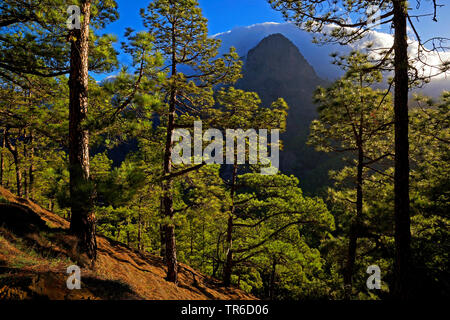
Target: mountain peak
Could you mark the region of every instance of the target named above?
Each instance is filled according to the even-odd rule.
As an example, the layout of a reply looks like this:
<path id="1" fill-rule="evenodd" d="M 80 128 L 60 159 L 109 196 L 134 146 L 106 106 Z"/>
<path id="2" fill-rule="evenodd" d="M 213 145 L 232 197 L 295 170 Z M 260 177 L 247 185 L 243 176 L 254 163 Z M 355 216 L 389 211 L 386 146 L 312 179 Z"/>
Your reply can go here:
<path id="1" fill-rule="evenodd" d="M 261 40 L 258 45 L 249 51 L 247 55 L 243 72 L 245 78 L 253 83 L 262 81 L 285 86 L 286 83 L 295 84 L 301 87 L 308 83 L 322 83 L 313 68 L 303 56 L 296 45 L 280 33 L 274 33 Z"/>
<path id="2" fill-rule="evenodd" d="M 284 148 L 280 156 L 280 164 L 283 172 L 296 175 L 307 181 L 321 159 L 313 149 L 306 146 L 306 142 L 311 121 L 317 115 L 316 107 L 313 103 L 313 92 L 319 85 L 323 86 L 327 83 L 318 77 L 314 69 L 303 56 L 297 46 L 281 33 L 274 33 L 264 38 L 252 49 L 248 52 L 243 71 L 243 78 L 237 83 L 237 87 L 244 90 L 257 92 L 266 107 L 279 98 L 283 98 L 287 103 L 289 107 L 287 119 L 287 130 L 282 136 Z M 312 178 L 317 180 L 317 174 Z M 324 179 L 328 178 L 326 173 Z"/>
<path id="3" fill-rule="evenodd" d="M 273 33 L 266 37 L 262 40 L 260 41 L 259 45 L 263 45 L 268 43 L 271 44 L 278 42 L 279 43 L 288 43 L 293 46 L 295 47 L 295 45 L 286 37 L 283 34 L 279 33 Z"/>

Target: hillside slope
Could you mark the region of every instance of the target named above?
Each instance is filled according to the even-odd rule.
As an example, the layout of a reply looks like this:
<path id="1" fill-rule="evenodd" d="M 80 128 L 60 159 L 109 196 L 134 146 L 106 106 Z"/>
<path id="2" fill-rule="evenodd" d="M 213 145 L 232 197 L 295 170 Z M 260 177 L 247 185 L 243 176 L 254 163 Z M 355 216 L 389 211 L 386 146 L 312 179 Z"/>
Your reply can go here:
<path id="1" fill-rule="evenodd" d="M 255 298 L 238 289 L 221 287 L 218 281 L 205 276 L 185 265 L 180 264 L 179 282 L 178 286 L 164 280 L 165 274 L 165 267 L 160 257 L 139 252 L 105 237 L 98 236 L 98 259 L 94 267 L 89 267 L 86 259 L 76 254 L 73 249 L 75 238 L 68 233 L 69 222 L 30 201 L 16 197 L 7 190 L 0 187 L 0 299 L 139 299 L 160 300 L 249 299 Z M 67 267 L 75 264 L 81 266 L 81 290 L 69 290 L 66 286 L 67 275 L 66 271 Z"/>

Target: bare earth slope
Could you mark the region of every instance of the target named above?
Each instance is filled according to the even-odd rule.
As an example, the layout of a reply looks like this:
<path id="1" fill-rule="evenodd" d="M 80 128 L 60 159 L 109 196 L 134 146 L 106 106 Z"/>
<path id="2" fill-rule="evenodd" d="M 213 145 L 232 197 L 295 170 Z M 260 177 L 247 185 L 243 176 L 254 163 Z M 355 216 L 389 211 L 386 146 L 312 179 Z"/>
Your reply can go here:
<path id="1" fill-rule="evenodd" d="M 160 300 L 248 299 L 256 299 L 240 290 L 234 288 L 224 289 L 217 280 L 205 276 L 185 265 L 180 264 L 179 285 L 165 281 L 165 267 L 160 257 L 139 252 L 105 237 L 98 236 L 98 259 L 94 266 L 90 267 L 85 258 L 76 254 L 73 249 L 75 238 L 68 233 L 69 222 L 30 201 L 19 198 L 0 186 L 0 299 L 137 299 Z M 66 270 L 69 265 L 79 265 L 81 269 L 81 290 L 68 290 L 66 284 L 67 277 Z"/>

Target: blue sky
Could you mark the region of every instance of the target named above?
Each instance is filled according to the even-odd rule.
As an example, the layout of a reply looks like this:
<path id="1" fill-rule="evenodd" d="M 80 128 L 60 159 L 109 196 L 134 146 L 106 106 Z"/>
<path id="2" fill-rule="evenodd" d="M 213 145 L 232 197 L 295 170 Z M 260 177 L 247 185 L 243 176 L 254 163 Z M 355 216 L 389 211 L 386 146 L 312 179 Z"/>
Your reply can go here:
<path id="1" fill-rule="evenodd" d="M 281 14 L 275 10 L 271 9 L 267 1 L 263 0 L 199 0 L 204 15 L 208 20 L 209 34 L 212 35 L 232 29 L 239 26 L 247 26 L 252 24 L 261 23 L 269 21 L 274 22 L 284 22 Z M 101 32 L 111 33 L 118 36 L 119 42 L 116 46 L 118 50 L 126 27 L 130 27 L 138 31 L 144 29 L 139 12 L 141 8 L 146 8 L 151 0 L 116 0 L 118 4 L 120 17 L 119 20 L 109 25 Z M 129 57 L 121 55 L 118 60 L 123 64 L 129 63 Z M 96 80 L 100 80 L 109 75 L 101 74 L 93 75 Z"/>
<path id="2" fill-rule="evenodd" d="M 270 8 L 267 0 L 199 0 L 204 15 L 209 21 L 209 32 L 211 35 L 230 30 L 236 27 L 249 25 L 266 22 L 284 22 L 282 15 L 278 12 Z M 148 6 L 150 0 L 116 0 L 119 6 L 120 19 L 117 21 L 107 26 L 105 32 L 116 34 L 120 42 L 126 27 L 131 27 L 137 30 L 143 30 L 142 20 L 139 14 L 139 10 Z M 438 0 L 438 3 L 446 5 L 438 10 L 438 22 L 433 22 L 431 17 L 424 17 L 415 25 L 421 35 L 423 40 L 438 36 L 450 38 L 450 0 Z M 431 0 L 422 0 L 422 8 L 418 13 L 415 9 L 415 14 L 420 13 L 432 13 Z M 414 10 L 416 5 L 416 0 L 410 0 L 410 5 Z M 127 63 L 127 57 L 120 56 L 121 63 Z"/>
<path id="3" fill-rule="evenodd" d="M 267 1 L 263 0 L 198 0 L 203 11 L 204 16 L 208 18 L 209 22 L 209 28 L 210 34 L 214 34 L 229 30 L 237 26 L 243 26 L 270 21 L 275 22 L 282 22 L 284 21 L 280 13 L 271 9 Z M 116 0 L 119 6 L 120 20 L 108 26 L 107 31 L 122 36 L 125 27 L 132 27 L 138 30 L 142 28 L 141 18 L 139 14 L 139 9 L 147 7 L 150 0 Z"/>
<path id="4" fill-rule="evenodd" d="M 258 23 L 269 22 L 284 22 L 281 14 L 271 8 L 267 1 L 263 0 L 200 0 L 199 2 L 205 16 L 209 21 L 209 29 L 211 34 L 214 34 L 226 31 L 238 26 L 246 26 Z"/>
<path id="5" fill-rule="evenodd" d="M 214 34 L 226 31 L 238 26 L 245 26 L 258 23 L 267 22 L 284 22 L 280 13 L 270 8 L 266 0 L 199 0 L 199 2 L 204 14 L 209 19 L 209 28 L 210 34 Z M 107 31 L 122 36 L 125 27 L 132 27 L 139 30 L 143 28 L 139 14 L 139 9 L 147 6 L 150 0 L 116 0 L 119 6 L 120 18 L 118 21 L 108 26 Z M 438 3 L 446 5 L 438 10 L 438 22 L 433 22 L 430 17 L 423 17 L 418 25 L 418 29 L 422 33 L 424 38 L 428 38 L 436 36 L 441 36 L 450 37 L 450 4 L 448 0 L 438 0 Z M 427 12 L 431 12 L 431 0 L 422 0 L 422 6 L 421 13 Z M 411 6 L 414 10 L 416 5 L 416 0 L 410 0 Z"/>

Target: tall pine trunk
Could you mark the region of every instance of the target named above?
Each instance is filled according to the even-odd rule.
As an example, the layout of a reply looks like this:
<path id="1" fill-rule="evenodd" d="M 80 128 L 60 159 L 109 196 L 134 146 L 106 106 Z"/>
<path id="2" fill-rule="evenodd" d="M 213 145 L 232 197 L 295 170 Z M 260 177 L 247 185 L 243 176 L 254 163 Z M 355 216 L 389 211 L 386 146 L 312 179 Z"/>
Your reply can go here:
<path id="1" fill-rule="evenodd" d="M 360 229 L 361 220 L 363 204 L 363 191 L 362 187 L 363 181 L 363 151 L 360 142 L 358 148 L 359 149 L 358 154 L 357 175 L 356 180 L 356 217 L 352 222 L 350 227 L 349 240 L 348 252 L 345 270 L 344 271 L 344 287 L 345 299 L 351 299 L 352 289 L 352 280 L 356 258 L 357 245 L 359 229 Z"/>
<path id="2" fill-rule="evenodd" d="M 167 268 L 167 280 L 172 282 L 177 283 L 178 278 L 177 257 L 176 252 L 175 231 L 175 227 L 172 220 L 174 215 L 172 190 L 173 184 L 172 178 L 169 178 L 163 182 L 163 202 L 162 200 L 163 211 L 166 222 L 163 227 L 165 246 L 165 257 Z M 171 159 L 172 147 L 172 137 L 174 129 L 175 105 L 174 103 L 175 99 L 173 96 L 173 102 L 170 103 L 169 117 L 167 130 L 166 147 L 164 159 L 164 172 L 166 176 L 170 175 L 172 171 L 172 163 Z M 172 97 L 176 92 L 172 92 Z"/>
<path id="3" fill-rule="evenodd" d="M 5 144 L 7 148 L 10 152 L 13 157 L 14 164 L 15 168 L 16 182 L 16 186 L 17 196 L 20 197 L 22 196 L 22 173 L 20 167 L 20 161 L 18 148 L 17 143 L 14 147 L 9 139 L 8 135 L 9 135 L 8 129 L 6 129 L 5 132 Z M 19 134 L 20 136 L 20 131 Z"/>
<path id="4" fill-rule="evenodd" d="M 142 225 L 141 220 L 141 212 L 139 207 L 138 222 L 138 240 L 137 238 L 138 243 L 137 247 L 138 251 L 141 251 L 141 223 Z"/>
<path id="5" fill-rule="evenodd" d="M 28 132 L 28 137 L 25 130 L 25 139 L 24 150 L 27 154 L 25 159 L 27 160 L 28 168 L 26 168 L 24 173 L 27 178 L 27 187 L 26 192 L 27 198 L 33 199 L 34 185 L 34 156 L 35 152 L 34 145 L 34 139 L 33 130 L 31 127 Z M 32 96 L 31 90 L 29 90 L 27 94 L 29 101 L 29 107 L 32 114 L 35 108 L 31 100 Z M 25 148 L 27 143 L 29 148 Z"/>
<path id="6" fill-rule="evenodd" d="M 92 206 L 92 194 L 90 181 L 89 160 L 89 131 L 84 127 L 88 109 L 88 66 L 89 44 L 89 29 L 91 6 L 91 0 L 83 0 L 81 3 L 81 12 L 83 16 L 80 29 L 72 30 L 70 35 L 71 47 L 69 87 L 70 91 L 69 116 L 69 146 L 70 180 L 71 220 L 70 230 L 79 238 L 79 251 L 86 253 L 93 260 L 95 260 L 97 247 L 95 233 L 95 216 Z"/>
<path id="7" fill-rule="evenodd" d="M 16 180 L 17 196 L 20 197 L 22 196 L 22 173 L 20 169 L 20 163 L 19 156 L 17 151 L 16 149 L 14 153 L 13 151 L 13 157 L 15 166 Z"/>
<path id="8" fill-rule="evenodd" d="M 216 245 L 215 256 L 212 260 L 212 276 L 216 278 L 216 274 L 220 265 L 220 246 L 222 235 L 223 234 L 219 233 L 217 239 Z"/>
<path id="9" fill-rule="evenodd" d="M 28 199 L 29 197 L 29 191 L 28 186 L 29 188 L 28 181 L 28 171 L 26 167 L 27 162 L 28 158 L 27 140 L 26 129 L 24 131 L 23 154 L 24 163 L 23 182 L 23 193 L 25 198 Z"/>
<path id="10" fill-rule="evenodd" d="M 354 271 L 354 267 L 356 259 L 357 245 L 358 238 L 361 225 L 363 205 L 363 178 L 364 160 L 363 137 L 364 115 L 364 110 L 362 108 L 360 113 L 359 126 L 358 132 L 354 129 L 355 140 L 357 145 L 358 152 L 356 184 L 356 216 L 351 224 L 349 236 L 349 240 L 348 253 L 346 265 L 344 272 L 344 296 L 347 301 L 351 299 L 353 282 L 352 281 Z M 363 81 L 362 74 L 360 74 L 360 89 L 363 90 Z M 364 105 L 363 96 L 361 95 L 360 101 L 361 105 L 361 109 Z"/>
<path id="11" fill-rule="evenodd" d="M 231 190 L 231 197 L 232 205 L 229 216 L 228 221 L 226 237 L 227 250 L 226 255 L 226 259 L 224 268 L 223 281 L 224 286 L 227 287 L 231 285 L 231 278 L 233 266 L 233 252 L 232 245 L 233 219 L 235 208 L 234 200 L 236 191 L 237 166 L 237 161 L 236 156 L 233 167 L 232 183 Z"/>
<path id="12" fill-rule="evenodd" d="M 30 199 L 33 199 L 34 193 L 34 172 L 35 168 L 34 163 L 34 156 L 35 152 L 34 145 L 34 137 L 33 132 L 34 131 L 30 130 L 29 137 L 29 143 L 30 147 L 29 152 L 29 159 L 28 178 L 29 176 L 28 183 L 28 191 Z"/>
<path id="13" fill-rule="evenodd" d="M 4 150 L 6 146 L 6 129 L 3 129 L 2 138 L 1 136 L 2 142 L 1 140 L 0 158 L 0 186 L 3 186 L 3 182 L 4 170 L 5 167 L 4 162 Z"/>
<path id="14" fill-rule="evenodd" d="M 394 207 L 395 223 L 395 250 L 394 273 L 395 277 L 394 284 L 394 295 L 400 299 L 407 299 L 410 293 L 410 278 L 409 273 L 411 269 L 410 260 L 410 249 L 411 235 L 410 231 L 409 192 L 409 152 L 408 129 L 408 93 L 409 89 L 408 85 L 407 22 L 407 1 L 403 0 L 393 1 L 394 15 L 393 21 L 395 29 L 394 43 L 395 55 L 394 65 L 395 69 L 395 96 L 394 100 L 395 126 L 395 168 L 394 183 L 395 203 Z"/>
<path id="15" fill-rule="evenodd" d="M 275 290 L 275 285 L 276 271 L 277 261 L 275 257 L 273 257 L 272 265 L 272 269 L 270 278 L 269 295 L 269 300 L 274 300 Z"/>
<path id="16" fill-rule="evenodd" d="M 233 264 L 232 239 L 233 223 L 233 218 L 231 214 L 230 215 L 228 219 L 227 229 L 226 240 L 227 247 L 226 258 L 224 269 L 223 282 L 224 286 L 226 287 L 230 286 L 231 282 L 231 279 Z"/>
<path id="17" fill-rule="evenodd" d="M 176 105 L 176 97 L 177 95 L 176 84 L 172 84 L 170 91 L 169 109 L 166 135 L 166 139 L 164 159 L 164 175 L 168 178 L 163 181 L 162 189 L 163 195 L 162 204 L 163 214 L 166 221 L 163 226 L 163 235 L 165 243 L 165 257 L 167 268 L 167 281 L 177 283 L 178 279 L 178 270 L 176 249 L 175 228 L 173 221 L 174 214 L 173 203 L 173 196 L 172 192 L 173 184 L 173 180 L 170 176 L 172 172 L 172 159 L 171 159 L 173 144 L 172 140 L 175 127 Z M 177 72 L 176 45 L 175 27 L 172 23 L 172 28 L 171 32 L 172 36 L 172 59 L 171 76 L 175 79 Z"/>

